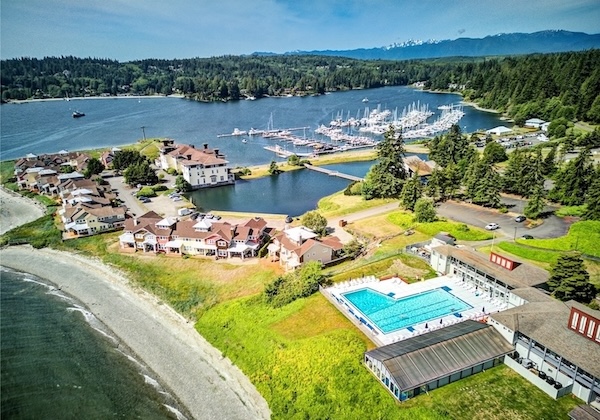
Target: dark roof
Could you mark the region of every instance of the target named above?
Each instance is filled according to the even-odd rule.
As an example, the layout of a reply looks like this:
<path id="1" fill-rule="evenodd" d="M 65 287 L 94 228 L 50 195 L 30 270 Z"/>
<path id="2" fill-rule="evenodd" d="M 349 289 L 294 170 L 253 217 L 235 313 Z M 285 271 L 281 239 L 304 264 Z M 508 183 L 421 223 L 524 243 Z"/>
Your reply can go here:
<path id="1" fill-rule="evenodd" d="M 543 269 L 533 265 L 514 260 L 519 264 L 512 271 L 502 267 L 490 261 L 488 256 L 479 252 L 465 248 L 458 248 L 445 245 L 432 248 L 437 252 L 441 254 L 454 257 L 469 264 L 507 284 L 513 288 L 518 288 L 538 285 L 546 282 L 549 277 L 549 273 Z"/>
<path id="2" fill-rule="evenodd" d="M 589 405 L 583 405 L 573 408 L 568 414 L 569 417 L 574 420 L 600 420 L 600 411 L 594 408 Z"/>
<path id="3" fill-rule="evenodd" d="M 491 326 L 472 320 L 468 320 L 463 322 L 375 349 L 366 353 L 367 356 L 383 363 L 398 386 L 402 390 L 409 390 L 487 361 L 511 352 L 514 348 Z"/>
<path id="4" fill-rule="evenodd" d="M 568 328 L 568 322 L 570 314 L 570 306 L 553 298 L 551 301 L 541 302 L 533 302 L 491 315 L 492 318 L 513 331 L 518 331 L 580 367 L 596 377 L 600 377 L 600 345 Z"/>

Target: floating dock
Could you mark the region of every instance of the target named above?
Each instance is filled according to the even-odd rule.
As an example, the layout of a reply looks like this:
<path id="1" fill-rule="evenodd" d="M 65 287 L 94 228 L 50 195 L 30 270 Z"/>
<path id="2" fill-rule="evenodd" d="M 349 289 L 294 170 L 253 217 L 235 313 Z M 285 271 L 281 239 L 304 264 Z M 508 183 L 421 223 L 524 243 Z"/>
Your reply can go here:
<path id="1" fill-rule="evenodd" d="M 342 173 L 338 171 L 335 171 L 320 167 L 306 164 L 307 165 L 304 165 L 307 169 L 327 174 L 327 175 L 332 176 L 340 177 L 341 178 L 359 182 L 364 180 L 363 178 L 348 174 Z"/>

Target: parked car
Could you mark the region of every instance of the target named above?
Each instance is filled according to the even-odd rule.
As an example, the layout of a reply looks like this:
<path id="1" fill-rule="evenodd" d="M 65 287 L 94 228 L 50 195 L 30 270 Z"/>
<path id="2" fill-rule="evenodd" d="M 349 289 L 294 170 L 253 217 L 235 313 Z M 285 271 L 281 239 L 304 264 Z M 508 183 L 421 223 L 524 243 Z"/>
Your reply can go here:
<path id="1" fill-rule="evenodd" d="M 521 238 L 526 240 L 533 239 L 534 239 L 532 235 L 526 234 L 524 236 L 523 234 Z"/>
<path id="2" fill-rule="evenodd" d="M 520 215 L 515 218 L 515 222 L 521 223 L 522 222 L 526 220 L 526 217 L 524 215 Z"/>
<path id="3" fill-rule="evenodd" d="M 485 226 L 485 229 L 490 230 L 495 230 L 499 228 L 499 225 L 495 223 L 490 223 Z"/>
<path id="4" fill-rule="evenodd" d="M 175 202 L 182 201 L 182 198 L 180 197 L 173 197 L 172 200 L 173 201 Z"/>

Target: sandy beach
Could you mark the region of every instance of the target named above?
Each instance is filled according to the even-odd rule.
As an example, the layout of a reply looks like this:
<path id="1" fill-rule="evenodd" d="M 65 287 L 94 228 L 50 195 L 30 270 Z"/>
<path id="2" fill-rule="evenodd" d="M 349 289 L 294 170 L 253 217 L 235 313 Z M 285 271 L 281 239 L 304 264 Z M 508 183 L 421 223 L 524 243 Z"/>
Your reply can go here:
<path id="1" fill-rule="evenodd" d="M 195 419 L 270 419 L 270 411 L 266 402 L 242 372 L 198 334 L 193 325 L 152 295 L 133 286 L 123 274 L 97 260 L 70 253 L 47 249 L 36 250 L 29 246 L 19 246 L 0 249 L 0 265 L 27 272 L 49 280 L 64 292 L 74 297 L 81 302 L 102 322 L 152 371 L 160 378 L 160 382 L 170 391 Z M 1 221 L 2 231 L 29 220 L 42 210 L 27 200 L 1 191 L 2 205 Z"/>
<path id="2" fill-rule="evenodd" d="M 0 235 L 18 226 L 35 220 L 44 215 L 45 209 L 41 204 L 13 192 L 0 187 Z"/>

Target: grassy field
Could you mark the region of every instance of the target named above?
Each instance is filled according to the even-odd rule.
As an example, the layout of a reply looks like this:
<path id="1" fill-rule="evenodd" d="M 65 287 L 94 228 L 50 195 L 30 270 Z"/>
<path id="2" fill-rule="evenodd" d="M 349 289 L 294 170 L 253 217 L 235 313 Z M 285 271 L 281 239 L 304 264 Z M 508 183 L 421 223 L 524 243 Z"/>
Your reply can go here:
<path id="1" fill-rule="evenodd" d="M 547 249 L 559 251 L 571 251 L 576 250 L 588 255 L 596 257 L 600 257 L 600 221 L 581 221 L 575 223 L 571 226 L 567 235 L 558 238 L 546 239 L 518 240 L 518 243 L 525 244 L 531 247 Z"/>
<path id="2" fill-rule="evenodd" d="M 410 228 L 430 236 L 434 236 L 440 232 L 448 232 L 458 240 L 473 241 L 478 241 L 492 239 L 492 235 L 489 231 L 457 222 L 444 220 L 428 223 L 419 223 L 413 222 L 413 214 L 407 212 L 399 211 L 388 214 L 388 219 L 390 222 L 405 229 Z"/>
<path id="3" fill-rule="evenodd" d="M 393 199 L 381 199 L 365 200 L 360 196 L 348 196 L 343 194 L 343 192 L 338 192 L 323 198 L 319 201 L 317 206 L 322 215 L 326 217 L 338 217 L 368 209 L 396 201 L 398 201 Z"/>

